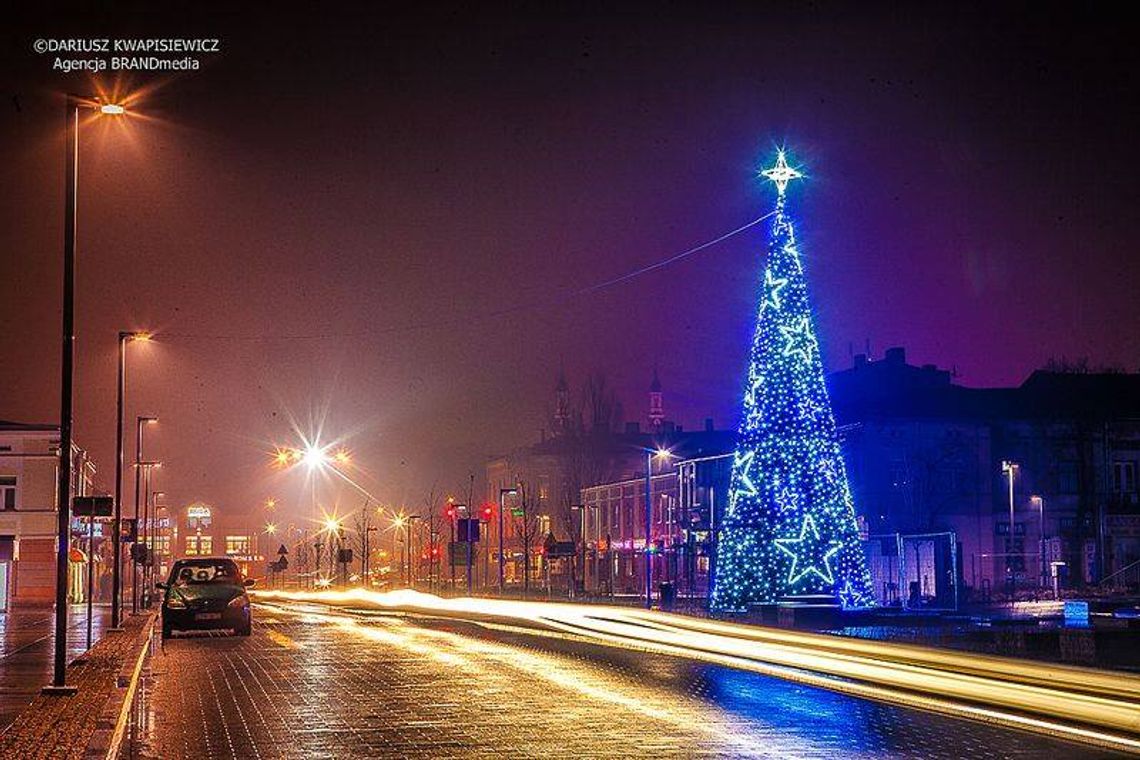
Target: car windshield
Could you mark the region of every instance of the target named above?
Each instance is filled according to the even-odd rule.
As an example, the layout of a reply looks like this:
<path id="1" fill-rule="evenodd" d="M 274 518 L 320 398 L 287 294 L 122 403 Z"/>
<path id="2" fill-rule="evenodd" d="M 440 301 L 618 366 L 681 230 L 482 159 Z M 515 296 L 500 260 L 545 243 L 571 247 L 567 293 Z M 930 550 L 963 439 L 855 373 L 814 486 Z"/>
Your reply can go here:
<path id="1" fill-rule="evenodd" d="M 223 584 L 240 584 L 239 572 L 236 564 L 230 561 L 195 561 L 176 564 L 172 572 L 172 584 L 177 585 L 208 584 L 212 583 Z"/>

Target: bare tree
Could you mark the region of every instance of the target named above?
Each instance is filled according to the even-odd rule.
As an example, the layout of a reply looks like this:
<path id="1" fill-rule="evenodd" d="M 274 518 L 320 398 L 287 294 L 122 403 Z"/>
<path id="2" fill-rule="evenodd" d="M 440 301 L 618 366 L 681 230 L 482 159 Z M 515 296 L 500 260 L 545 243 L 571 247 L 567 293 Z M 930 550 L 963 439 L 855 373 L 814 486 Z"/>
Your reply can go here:
<path id="1" fill-rule="evenodd" d="M 359 556 L 361 569 L 360 573 L 365 587 L 370 586 L 369 579 L 371 564 L 371 555 L 376 548 L 372 535 L 378 528 L 375 519 L 375 513 L 370 501 L 366 500 L 360 511 L 354 517 L 354 533 L 352 539 L 352 547 Z"/>
<path id="2" fill-rule="evenodd" d="M 518 478 L 518 503 L 521 515 L 512 517 L 513 531 L 522 543 L 523 549 L 523 567 L 524 595 L 529 594 L 530 568 L 530 560 L 531 550 L 539 538 L 540 520 L 543 503 L 543 495 L 538 483 Z"/>
<path id="3" fill-rule="evenodd" d="M 611 433 L 621 425 L 623 414 L 621 404 L 613 388 L 609 386 L 604 372 L 596 371 L 589 375 L 583 387 L 581 402 L 581 409 L 578 415 L 578 427 L 582 428 L 581 421 L 584 417 L 589 422 L 585 429 L 592 434 L 604 435 Z"/>

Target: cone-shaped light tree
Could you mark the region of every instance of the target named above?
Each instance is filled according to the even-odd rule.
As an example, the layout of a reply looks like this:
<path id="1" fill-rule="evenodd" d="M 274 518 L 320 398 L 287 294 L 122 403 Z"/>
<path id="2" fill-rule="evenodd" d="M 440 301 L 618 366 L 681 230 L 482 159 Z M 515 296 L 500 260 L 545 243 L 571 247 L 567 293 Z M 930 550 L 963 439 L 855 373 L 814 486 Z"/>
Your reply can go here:
<path id="1" fill-rule="evenodd" d="M 805 276 L 796 244 L 793 223 L 785 208 L 787 186 L 803 176 L 780 150 L 775 167 L 760 173 L 776 185 L 777 199 L 767 258 L 760 285 L 761 296 L 743 402 L 743 414 L 734 458 L 728 504 L 717 545 L 717 561 L 711 605 L 717 611 L 743 611 L 753 604 L 771 603 L 785 596 L 832 595 L 845 607 L 867 606 L 873 602 L 871 583 L 856 526 L 854 509 L 825 382 L 820 352 L 812 320 Z"/>

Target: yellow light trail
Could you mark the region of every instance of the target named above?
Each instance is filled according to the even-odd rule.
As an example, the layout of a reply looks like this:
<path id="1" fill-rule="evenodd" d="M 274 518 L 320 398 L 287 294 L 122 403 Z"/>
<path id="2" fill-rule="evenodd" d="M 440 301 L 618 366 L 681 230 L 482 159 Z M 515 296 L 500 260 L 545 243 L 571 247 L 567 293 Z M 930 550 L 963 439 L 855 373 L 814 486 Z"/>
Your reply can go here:
<path id="1" fill-rule="evenodd" d="M 873 699 L 1031 730 L 1097 745 L 1140 752 L 1140 678 L 1126 674 L 967 653 L 720 622 L 634 608 L 463 597 L 446 599 L 409 590 L 386 592 L 355 589 L 344 591 L 301 592 L 258 591 L 256 598 L 406 612 L 497 625 L 511 623 L 613 646 L 634 648 L 717 663 L 777 676 Z"/>
<path id="2" fill-rule="evenodd" d="M 427 657 L 443 665 L 456 668 L 468 677 L 498 681 L 503 689 L 518 688 L 517 678 L 531 679 L 588 701 L 605 704 L 685 731 L 702 735 L 708 742 L 726 745 L 725 750 L 733 756 L 784 758 L 803 751 L 802 743 L 811 738 L 795 736 L 737 734 L 722 716 L 694 701 L 678 700 L 677 696 L 648 684 L 635 682 L 578 659 L 406 624 L 403 620 L 391 618 L 376 620 L 381 625 L 363 625 L 348 615 L 327 612 L 314 617 L 311 605 L 294 609 L 266 604 L 276 614 L 300 617 L 307 622 L 333 625 L 346 632 L 403 650 L 418 657 Z M 614 721 L 622 718 L 610 715 Z"/>

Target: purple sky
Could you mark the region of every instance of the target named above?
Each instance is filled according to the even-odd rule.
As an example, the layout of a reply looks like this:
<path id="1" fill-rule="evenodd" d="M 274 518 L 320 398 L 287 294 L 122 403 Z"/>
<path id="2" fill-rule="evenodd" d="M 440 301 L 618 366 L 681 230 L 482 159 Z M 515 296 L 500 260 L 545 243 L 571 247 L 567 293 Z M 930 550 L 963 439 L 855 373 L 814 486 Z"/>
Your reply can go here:
<path id="1" fill-rule="evenodd" d="M 82 134 L 76 438 L 97 457 L 104 486 L 113 483 L 115 333 L 125 328 L 156 328 L 161 343 L 132 351 L 128 414 L 160 414 L 152 453 L 169 461 L 160 485 L 173 505 L 200 498 L 238 512 L 274 495 L 288 505 L 304 501 L 298 477 L 268 474 L 263 451 L 323 417 L 326 438 L 345 436 L 378 496 L 417 505 L 428 488 L 455 489 L 486 457 L 537 437 L 560 360 L 575 387 L 598 368 L 622 391 L 628 418 L 641 418 L 653 364 L 659 367 L 669 415 L 690 426 L 708 416 L 733 425 L 753 319 L 764 227 L 617 287 L 542 307 L 569 292 L 626 273 L 733 229 L 770 209 L 773 195 L 754 175 L 783 141 L 811 176 L 792 195 L 827 364 L 840 369 L 870 340 L 873 354 L 903 344 L 912 362 L 956 367 L 966 385 L 1015 384 L 1051 357 L 1079 357 L 1136 370 L 1140 363 L 1140 276 L 1134 260 L 1137 148 L 1136 54 L 1124 23 L 1048 13 L 989 15 L 965 9 L 921 10 L 742 4 L 737 9 L 628 12 L 610 17 L 436 13 L 415 18 L 321 13 L 310 16 L 147 14 L 24 18 L 1 32 L 0 166 L 0 418 L 51 422 L 57 417 L 59 278 L 63 181 L 62 91 L 95 88 L 88 74 L 57 74 L 31 44 L 42 36 L 220 36 L 224 50 L 197 73 L 132 77 L 150 91 L 129 123 L 87 125 Z"/>

